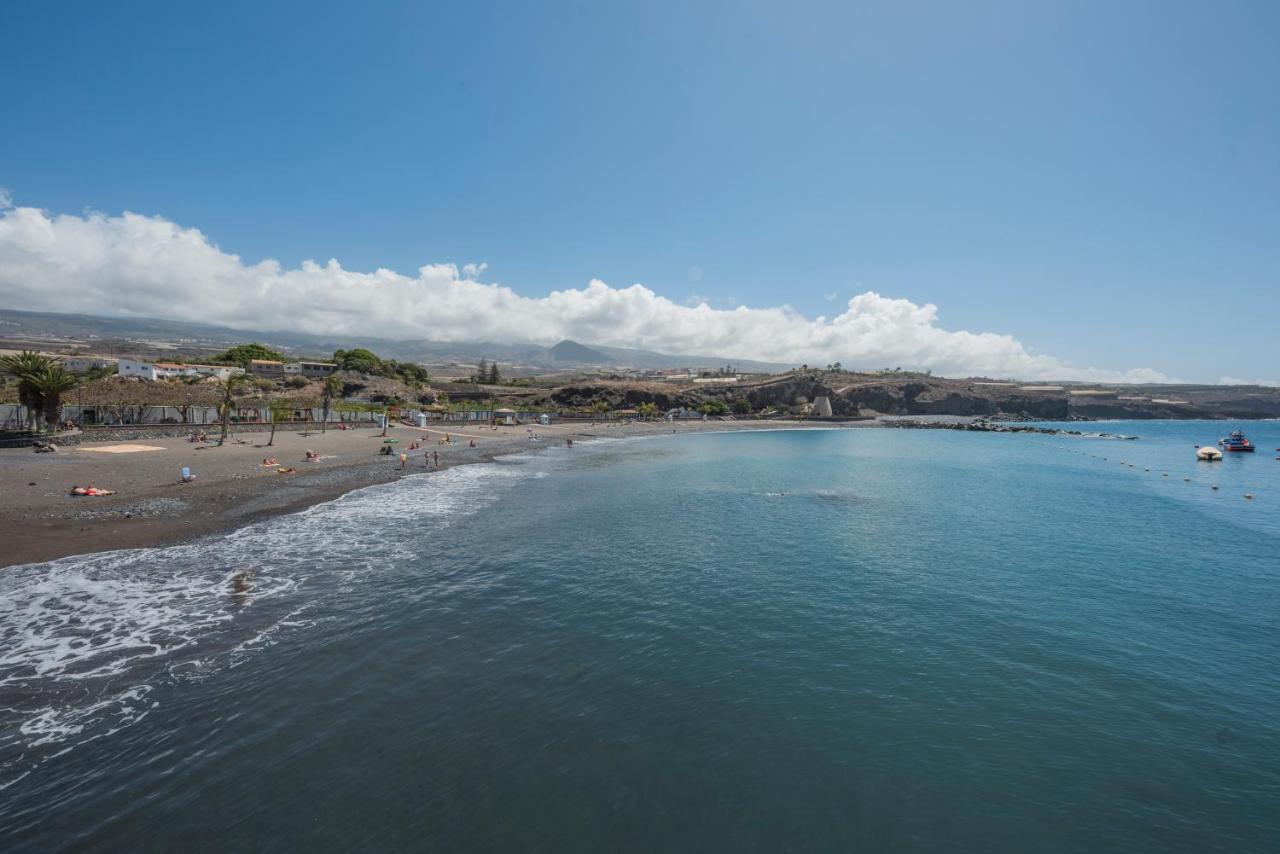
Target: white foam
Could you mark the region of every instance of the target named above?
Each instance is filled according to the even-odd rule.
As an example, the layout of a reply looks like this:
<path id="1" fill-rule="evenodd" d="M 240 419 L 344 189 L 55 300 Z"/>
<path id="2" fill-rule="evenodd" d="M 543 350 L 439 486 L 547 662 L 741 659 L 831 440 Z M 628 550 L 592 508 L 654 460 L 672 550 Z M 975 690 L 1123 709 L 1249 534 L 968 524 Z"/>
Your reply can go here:
<path id="1" fill-rule="evenodd" d="M 512 463 L 467 465 L 365 489 L 295 514 L 274 518 L 242 529 L 167 548 L 117 551 L 11 568 L 0 574 L 0 790 L 22 778 L 35 765 L 86 741 L 107 736 L 146 717 L 157 680 L 174 687 L 237 666 L 294 631 L 305 631 L 319 620 L 311 613 L 329 598 L 343 595 L 399 558 L 415 554 L 422 525 L 439 530 L 497 500 L 520 481 L 545 474 L 524 460 Z M 235 593 L 232 577 L 246 569 L 252 574 L 248 591 Z"/>

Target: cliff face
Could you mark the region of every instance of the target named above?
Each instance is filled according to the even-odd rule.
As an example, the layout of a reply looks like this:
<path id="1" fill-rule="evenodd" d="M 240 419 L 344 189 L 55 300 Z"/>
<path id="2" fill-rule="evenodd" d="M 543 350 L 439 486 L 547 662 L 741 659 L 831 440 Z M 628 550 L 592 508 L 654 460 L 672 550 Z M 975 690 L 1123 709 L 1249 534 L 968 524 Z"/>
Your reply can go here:
<path id="1" fill-rule="evenodd" d="M 794 374 L 769 382 L 735 390 L 737 396 L 745 397 L 754 409 L 758 410 L 771 406 L 791 406 L 802 400 L 810 403 L 818 397 L 826 396 L 830 399 L 833 416 L 855 416 L 859 413 L 857 404 L 841 396 L 815 374 Z"/>
<path id="2" fill-rule="evenodd" d="M 653 403 L 663 410 L 681 406 L 695 408 L 707 400 L 736 401 L 744 398 L 755 412 L 772 407 L 785 408 L 827 396 L 834 416 L 855 416 L 863 414 L 992 416 L 1001 414 L 1024 415 L 1047 419 L 1067 419 L 1068 405 L 1065 393 L 1028 392 L 1015 388 L 992 388 L 961 381 L 936 378 L 860 379 L 850 382 L 850 375 L 811 371 L 774 376 L 751 384 L 693 387 L 604 381 L 559 387 L 548 393 L 548 400 L 556 405 L 573 408 L 587 408 L 597 401 L 604 401 L 614 408 L 633 407 L 641 403 Z"/>
<path id="3" fill-rule="evenodd" d="M 838 394 L 852 406 L 885 414 L 908 415 L 946 415 L 969 416 L 1008 414 L 1022 414 L 1045 419 L 1065 419 L 1068 415 L 1068 403 L 1065 393 L 1049 393 L 1027 392 L 1014 388 L 1007 389 L 976 386 L 962 381 L 921 379 L 908 381 L 881 381 L 857 383 L 839 389 Z"/>
<path id="4" fill-rule="evenodd" d="M 540 399 L 562 407 L 585 408 L 600 400 L 615 408 L 634 407 L 641 403 L 653 403 L 661 410 L 677 407 L 696 408 L 708 400 L 720 400 L 733 405 L 744 398 L 756 412 L 772 407 L 783 408 L 827 396 L 835 416 L 856 416 L 860 414 L 985 416 L 1020 415 L 1049 420 L 1066 420 L 1072 417 L 1108 419 L 1263 418 L 1280 417 L 1280 389 L 1265 387 L 1178 386 L 1130 386 L 1120 393 L 1104 390 L 1096 395 L 1071 395 L 1055 388 L 1037 389 L 985 381 L 956 380 L 916 375 L 890 376 L 807 371 L 768 376 L 751 382 L 731 385 L 684 385 L 603 380 L 584 382 L 537 393 Z"/>
<path id="5" fill-rule="evenodd" d="M 695 407 L 705 400 L 706 396 L 691 392 L 641 386 L 629 386 L 617 383 L 602 383 L 598 384 L 580 384 L 561 387 L 554 390 L 549 394 L 549 400 L 559 406 L 578 409 L 590 408 L 596 401 L 604 401 L 614 408 L 633 408 L 642 403 L 652 403 L 662 410 L 684 406 Z"/>

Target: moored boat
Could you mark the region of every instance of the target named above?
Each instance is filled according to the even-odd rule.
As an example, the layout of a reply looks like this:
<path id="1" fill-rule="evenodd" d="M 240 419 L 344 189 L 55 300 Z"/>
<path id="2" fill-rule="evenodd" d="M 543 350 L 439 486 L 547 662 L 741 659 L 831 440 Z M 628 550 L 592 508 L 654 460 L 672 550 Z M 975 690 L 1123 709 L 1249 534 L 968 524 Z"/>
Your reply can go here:
<path id="1" fill-rule="evenodd" d="M 1248 440 L 1240 430 L 1235 430 L 1230 433 L 1228 437 L 1219 440 L 1218 445 L 1226 452 L 1254 452 L 1256 447 Z"/>
<path id="2" fill-rule="evenodd" d="M 1218 461 L 1222 460 L 1223 455 L 1218 449 L 1211 447 L 1202 447 L 1197 450 L 1197 459 L 1201 461 Z"/>

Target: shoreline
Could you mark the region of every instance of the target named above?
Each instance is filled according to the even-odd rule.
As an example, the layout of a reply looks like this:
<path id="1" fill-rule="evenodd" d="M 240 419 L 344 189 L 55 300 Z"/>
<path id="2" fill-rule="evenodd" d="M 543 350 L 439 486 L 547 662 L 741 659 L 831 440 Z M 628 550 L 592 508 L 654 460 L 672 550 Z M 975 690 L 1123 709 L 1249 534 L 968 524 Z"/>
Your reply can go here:
<path id="1" fill-rule="evenodd" d="M 875 423 L 819 424 L 796 421 L 693 421 L 587 425 L 568 424 L 532 427 L 540 441 L 531 443 L 525 426 L 492 428 L 484 425 L 447 429 L 393 425 L 388 435 L 398 441 L 391 456 L 377 456 L 376 449 L 384 444 L 380 431 L 278 432 L 270 448 L 264 433 L 229 434 L 227 446 L 192 445 L 183 439 L 83 444 L 52 454 L 35 454 L 29 449 L 0 449 L 0 491 L 12 499 L 0 507 L 0 570 L 85 554 L 126 549 L 162 547 L 245 526 L 328 502 L 361 488 L 390 482 L 411 474 L 430 473 L 559 445 L 566 437 L 581 443 L 601 439 L 740 432 L 749 430 L 842 429 L 879 426 Z M 71 497 L 70 486 L 91 484 L 118 491 L 107 497 Z M 286 475 L 260 464 L 262 457 L 277 459 L 280 467 L 295 469 Z M 305 450 L 315 448 L 323 457 L 318 463 L 301 462 Z M 187 466 L 198 476 L 194 482 L 181 484 L 178 473 Z M 425 465 L 423 453 L 439 454 L 439 464 Z M 399 452 L 410 454 L 405 468 L 400 468 Z M 423 444 L 418 450 L 407 450 L 415 438 Z M 446 432 L 454 442 L 440 444 Z"/>

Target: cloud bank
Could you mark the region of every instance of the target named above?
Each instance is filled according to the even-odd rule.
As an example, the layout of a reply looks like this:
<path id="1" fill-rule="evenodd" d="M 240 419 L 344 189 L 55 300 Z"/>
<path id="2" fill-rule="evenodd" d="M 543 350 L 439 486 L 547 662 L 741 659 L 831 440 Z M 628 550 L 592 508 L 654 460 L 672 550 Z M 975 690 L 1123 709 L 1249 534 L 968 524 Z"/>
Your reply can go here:
<path id="1" fill-rule="evenodd" d="M 937 325 L 937 307 L 867 291 L 849 299 L 840 314 L 809 319 L 788 307 L 717 309 L 676 303 L 639 284 L 617 289 L 595 279 L 583 288 L 558 290 L 541 297 L 525 297 L 500 284 L 481 282 L 486 264 L 431 264 L 408 276 L 385 268 L 363 273 L 345 269 L 335 260 L 287 269 L 272 259 L 251 264 L 218 248 L 196 229 L 182 227 L 161 217 L 126 214 L 51 215 L 33 207 L 0 208 L 0 305 L 18 309 L 200 321 L 259 331 L 288 329 L 319 334 L 446 341 L 555 343 L 566 338 L 593 344 L 794 364 L 842 362 L 845 366 L 870 369 L 897 366 L 955 376 L 980 375 L 1034 379 L 1079 379 L 1115 382 L 1158 382 L 1168 378 L 1149 369 L 1122 372 L 1078 367 L 1049 356 L 1033 354 L 1010 335 L 945 330 Z"/>

